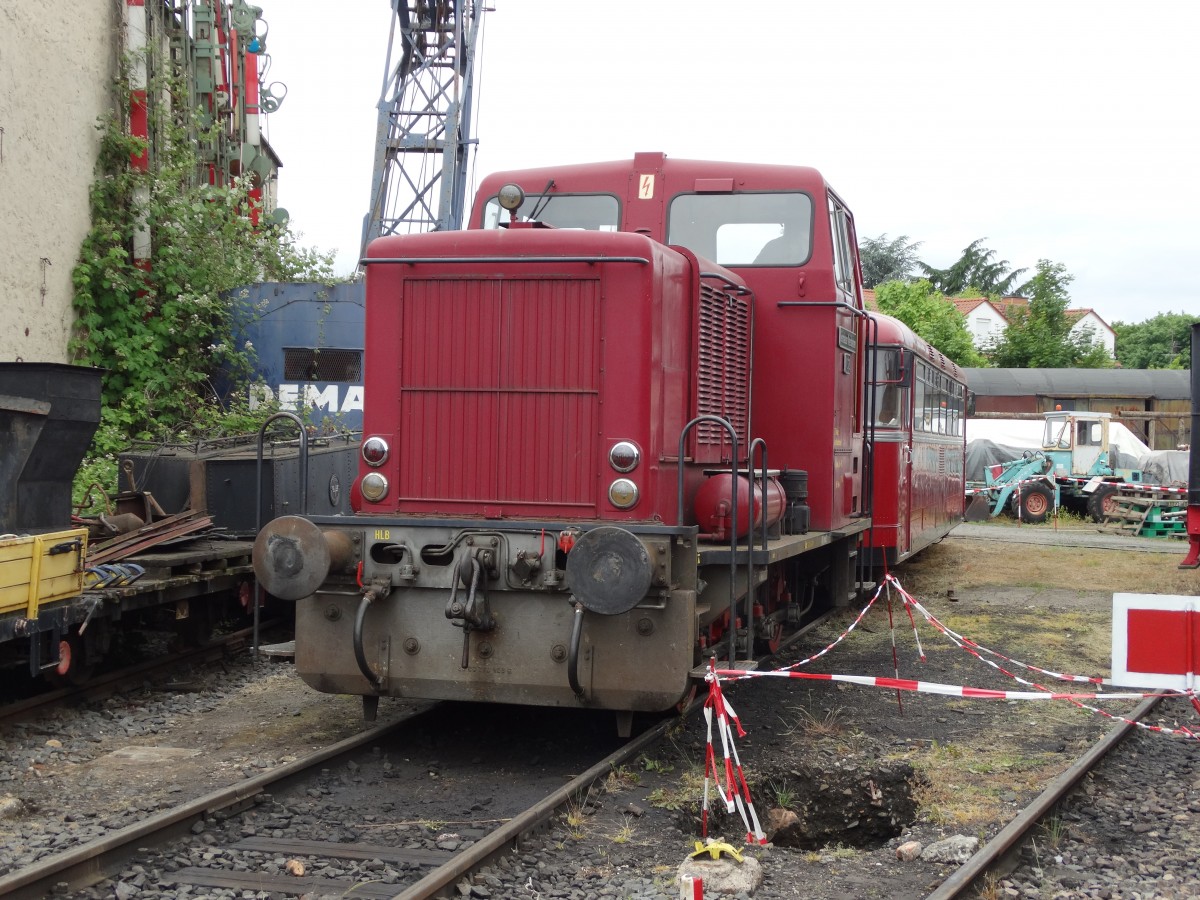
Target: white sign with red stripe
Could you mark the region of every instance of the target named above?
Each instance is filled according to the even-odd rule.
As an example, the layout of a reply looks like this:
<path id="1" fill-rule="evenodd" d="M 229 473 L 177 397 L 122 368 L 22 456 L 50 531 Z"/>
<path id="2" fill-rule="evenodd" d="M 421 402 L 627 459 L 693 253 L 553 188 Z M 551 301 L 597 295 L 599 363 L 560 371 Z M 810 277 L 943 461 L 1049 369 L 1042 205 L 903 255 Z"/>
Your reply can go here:
<path id="1" fill-rule="evenodd" d="M 1112 631 L 1112 682 L 1120 685 L 1189 691 L 1195 687 L 1195 674 L 1200 667 L 1200 597 L 1114 593 Z"/>

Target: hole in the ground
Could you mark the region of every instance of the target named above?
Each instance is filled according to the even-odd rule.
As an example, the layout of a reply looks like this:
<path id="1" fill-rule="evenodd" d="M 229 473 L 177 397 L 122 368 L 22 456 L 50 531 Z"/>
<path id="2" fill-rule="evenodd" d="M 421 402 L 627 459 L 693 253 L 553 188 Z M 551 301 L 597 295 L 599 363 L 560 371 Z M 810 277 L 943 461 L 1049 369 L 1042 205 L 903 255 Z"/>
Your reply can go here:
<path id="1" fill-rule="evenodd" d="M 916 820 L 918 808 L 913 792 L 924 780 L 910 765 L 901 761 L 876 761 L 872 766 L 852 768 L 805 766 L 760 771 L 749 785 L 755 808 L 765 831 L 776 846 L 807 850 L 838 846 L 861 849 L 875 849 L 884 845 Z M 738 833 L 741 819 L 735 811 L 731 820 L 721 809 L 714 824 L 718 833 Z"/>

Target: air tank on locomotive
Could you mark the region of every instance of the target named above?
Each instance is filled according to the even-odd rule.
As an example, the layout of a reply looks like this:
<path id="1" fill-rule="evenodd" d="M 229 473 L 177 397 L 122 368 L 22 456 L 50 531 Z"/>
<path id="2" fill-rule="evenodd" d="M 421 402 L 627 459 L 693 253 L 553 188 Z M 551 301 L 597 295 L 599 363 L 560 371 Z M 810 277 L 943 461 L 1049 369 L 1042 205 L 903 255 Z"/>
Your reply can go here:
<path id="1" fill-rule="evenodd" d="M 763 519 L 764 493 L 761 476 L 756 475 L 752 483 L 750 478 L 741 474 L 734 476 L 728 472 L 712 472 L 698 488 L 693 504 L 693 511 L 701 532 L 701 538 L 711 540 L 728 540 L 733 527 L 732 510 L 735 496 L 738 513 L 735 535 L 740 539 L 746 536 L 751 526 L 762 527 Z M 776 530 L 788 509 L 789 500 L 778 478 L 772 474 L 765 479 L 766 528 Z"/>

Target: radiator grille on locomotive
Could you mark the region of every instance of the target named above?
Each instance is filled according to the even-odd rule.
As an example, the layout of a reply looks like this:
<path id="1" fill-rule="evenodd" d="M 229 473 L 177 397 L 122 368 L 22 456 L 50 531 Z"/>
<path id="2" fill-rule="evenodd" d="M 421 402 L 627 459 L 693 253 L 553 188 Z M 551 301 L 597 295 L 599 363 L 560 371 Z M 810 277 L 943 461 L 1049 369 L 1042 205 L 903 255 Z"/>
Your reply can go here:
<path id="1" fill-rule="evenodd" d="M 591 511 L 596 492 L 592 461 L 598 456 L 600 369 L 600 289 L 596 278 L 413 279 L 406 282 L 401 330 L 407 336 L 400 359 L 399 417 L 406 425 L 399 436 L 400 496 L 445 502 L 556 503 Z"/>
<path id="2" fill-rule="evenodd" d="M 750 308 L 746 298 L 731 296 L 706 284 L 702 286 L 699 319 L 699 348 L 696 415 L 720 415 L 732 424 L 738 436 L 739 445 L 744 452 L 747 443 L 750 394 Z M 728 434 L 724 428 L 712 422 L 702 422 L 695 427 L 695 446 L 721 447 L 728 444 Z"/>

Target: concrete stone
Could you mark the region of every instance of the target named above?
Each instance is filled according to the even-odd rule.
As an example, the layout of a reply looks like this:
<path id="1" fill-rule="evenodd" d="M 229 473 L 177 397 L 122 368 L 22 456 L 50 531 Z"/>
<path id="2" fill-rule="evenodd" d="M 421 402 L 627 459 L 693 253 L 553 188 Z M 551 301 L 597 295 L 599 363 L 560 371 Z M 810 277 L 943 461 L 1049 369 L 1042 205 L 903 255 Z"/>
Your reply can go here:
<path id="1" fill-rule="evenodd" d="M 928 845 L 920 855 L 921 859 L 934 862 L 945 862 L 961 864 L 968 860 L 979 848 L 979 839 L 972 836 L 956 835 Z"/>
<path id="2" fill-rule="evenodd" d="M 758 860 L 745 854 L 741 863 L 726 856 L 715 860 L 707 858 L 687 858 L 678 869 L 676 884 L 682 884 L 684 878 L 702 879 L 705 898 L 753 893 L 762 883 L 762 870 Z"/>

